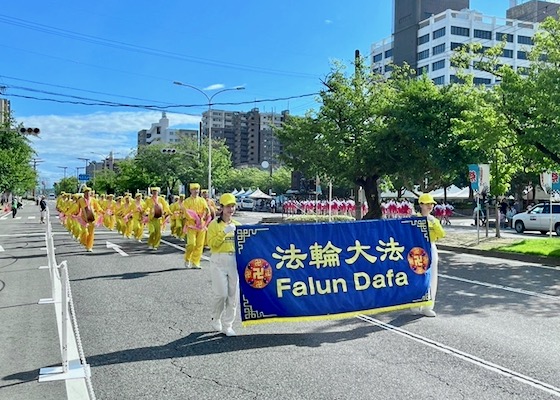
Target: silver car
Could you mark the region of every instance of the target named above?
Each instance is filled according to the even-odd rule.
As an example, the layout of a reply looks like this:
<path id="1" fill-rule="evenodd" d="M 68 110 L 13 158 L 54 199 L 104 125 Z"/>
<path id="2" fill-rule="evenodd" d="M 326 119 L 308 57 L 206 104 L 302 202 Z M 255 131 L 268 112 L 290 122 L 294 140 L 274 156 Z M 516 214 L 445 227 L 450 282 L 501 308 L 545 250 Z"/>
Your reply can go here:
<path id="1" fill-rule="evenodd" d="M 544 234 L 550 231 L 551 219 L 550 203 L 539 203 L 531 209 L 525 212 L 519 213 L 513 216 L 512 224 L 517 233 L 522 233 L 525 231 L 538 231 Z M 552 230 L 560 237 L 560 204 L 553 204 L 552 209 Z"/>

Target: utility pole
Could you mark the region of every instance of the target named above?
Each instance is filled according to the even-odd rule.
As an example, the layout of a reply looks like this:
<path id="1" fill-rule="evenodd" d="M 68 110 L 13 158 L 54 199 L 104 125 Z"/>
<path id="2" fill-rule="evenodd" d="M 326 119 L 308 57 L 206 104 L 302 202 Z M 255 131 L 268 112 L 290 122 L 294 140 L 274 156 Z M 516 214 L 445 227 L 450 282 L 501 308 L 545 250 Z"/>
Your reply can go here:
<path id="1" fill-rule="evenodd" d="M 37 164 L 45 161 L 37 158 L 32 158 L 31 160 L 33 163 L 33 167 L 35 175 L 36 179 L 37 177 Z M 38 205 L 38 200 L 36 197 L 36 190 L 37 182 L 36 180 L 33 189 L 33 198 L 36 202 Z"/>

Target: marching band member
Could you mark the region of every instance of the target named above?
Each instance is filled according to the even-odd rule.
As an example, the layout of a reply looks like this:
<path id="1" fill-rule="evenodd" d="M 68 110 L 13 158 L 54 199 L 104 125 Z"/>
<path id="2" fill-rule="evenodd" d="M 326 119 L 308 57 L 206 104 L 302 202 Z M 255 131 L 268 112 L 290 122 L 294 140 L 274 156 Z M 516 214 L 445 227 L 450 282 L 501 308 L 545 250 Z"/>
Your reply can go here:
<path id="1" fill-rule="evenodd" d="M 184 258 L 185 260 L 185 267 L 199 269 L 201 268 L 200 263 L 203 251 L 207 226 L 211 220 L 210 211 L 207 203 L 204 198 L 199 197 L 200 184 L 196 183 L 189 184 L 190 196 L 184 200 L 183 204 L 187 215 L 186 224 L 187 240 Z"/>

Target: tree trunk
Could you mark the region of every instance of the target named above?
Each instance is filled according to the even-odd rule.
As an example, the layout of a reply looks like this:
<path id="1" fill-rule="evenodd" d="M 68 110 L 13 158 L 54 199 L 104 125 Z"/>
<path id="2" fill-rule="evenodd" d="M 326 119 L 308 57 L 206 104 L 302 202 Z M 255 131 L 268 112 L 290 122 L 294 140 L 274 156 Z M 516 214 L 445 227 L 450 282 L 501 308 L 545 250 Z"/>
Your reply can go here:
<path id="1" fill-rule="evenodd" d="M 366 199 L 368 206 L 368 210 L 367 214 L 362 219 L 380 219 L 382 215 L 380 203 L 380 197 L 378 183 L 380 177 L 377 175 L 368 176 L 363 182 L 362 180 L 362 186 L 364 189 Z"/>

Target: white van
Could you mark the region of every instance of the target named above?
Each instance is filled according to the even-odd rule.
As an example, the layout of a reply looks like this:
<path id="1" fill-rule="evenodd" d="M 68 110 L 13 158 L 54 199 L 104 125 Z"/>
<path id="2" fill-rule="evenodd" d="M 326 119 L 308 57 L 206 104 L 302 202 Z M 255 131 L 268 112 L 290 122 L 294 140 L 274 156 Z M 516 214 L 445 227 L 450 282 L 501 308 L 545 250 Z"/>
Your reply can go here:
<path id="1" fill-rule="evenodd" d="M 541 203 L 534 206 L 531 210 L 513 215 L 512 225 L 517 233 L 522 233 L 525 231 L 538 231 L 544 234 L 549 232 L 551 219 L 550 204 L 546 203 Z M 560 204 L 553 204 L 552 213 L 552 230 L 560 237 Z"/>

